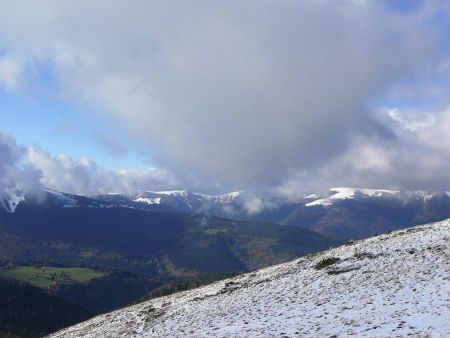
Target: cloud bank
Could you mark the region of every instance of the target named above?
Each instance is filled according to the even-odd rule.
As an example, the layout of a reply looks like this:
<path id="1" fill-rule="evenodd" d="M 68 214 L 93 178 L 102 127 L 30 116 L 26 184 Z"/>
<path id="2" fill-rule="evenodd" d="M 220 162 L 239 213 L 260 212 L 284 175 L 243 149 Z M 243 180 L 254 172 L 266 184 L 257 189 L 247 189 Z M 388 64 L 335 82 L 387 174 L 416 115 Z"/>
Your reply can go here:
<path id="1" fill-rule="evenodd" d="M 111 193 L 120 193 L 133 194 L 140 189 L 145 190 L 162 190 L 177 187 L 177 182 L 169 173 L 163 170 L 154 168 L 146 170 L 108 170 L 85 158 L 77 160 L 64 155 L 58 155 L 54 156 L 39 148 L 32 147 L 27 150 L 27 160 L 34 168 L 40 172 L 42 176 L 40 182 L 46 187 L 60 191 L 78 194 L 91 195 Z"/>
<path id="2" fill-rule="evenodd" d="M 116 171 L 110 180 L 127 191 L 137 184 L 149 185 L 167 181 L 168 172 L 186 185 L 222 189 L 276 187 L 284 194 L 331 185 L 348 185 L 415 188 L 449 188 L 448 168 L 450 153 L 447 135 L 450 131 L 448 109 L 440 107 L 427 113 L 390 106 L 381 111 L 378 103 L 384 100 L 417 97 L 418 83 L 424 83 L 429 94 L 441 98 L 448 94 L 436 81 L 450 74 L 445 51 L 439 45 L 442 33 L 432 20 L 438 13 L 447 21 L 448 9 L 434 1 L 425 2 L 413 10 L 403 12 L 388 10 L 383 1 L 268 1 L 134 1 L 130 3 L 115 1 L 78 2 L 50 1 L 29 4 L 26 12 L 18 2 L 3 3 L 0 18 L 0 49 L 5 51 L 0 67 L 0 83 L 11 88 L 26 87 L 30 77 L 39 80 L 40 65 L 49 65 L 63 96 L 93 105 L 140 141 L 148 145 L 154 162 L 161 170 L 154 169 L 133 179 Z M 44 183 L 65 190 L 91 192 L 106 191 L 111 185 L 104 177 L 112 174 L 89 161 L 55 157 L 35 149 L 29 153 L 30 161 L 42 171 Z"/>
<path id="3" fill-rule="evenodd" d="M 0 198 L 10 194 L 22 195 L 28 192 L 37 192 L 41 190 L 40 176 L 40 172 L 30 165 L 24 162 L 26 154 L 26 149 L 19 146 L 11 136 L 1 133 L 0 134 Z"/>
<path id="4" fill-rule="evenodd" d="M 77 160 L 64 155 L 58 155 L 54 156 L 39 148 L 22 146 L 17 144 L 13 137 L 0 132 L 0 198 L 13 194 L 21 196 L 30 194 L 41 197 L 45 187 L 64 192 L 88 195 L 93 195 L 112 192 L 133 194 L 140 189 L 157 190 L 178 187 L 177 182 L 173 176 L 161 169 L 134 170 L 109 170 L 99 166 L 94 162 L 84 158 Z"/>

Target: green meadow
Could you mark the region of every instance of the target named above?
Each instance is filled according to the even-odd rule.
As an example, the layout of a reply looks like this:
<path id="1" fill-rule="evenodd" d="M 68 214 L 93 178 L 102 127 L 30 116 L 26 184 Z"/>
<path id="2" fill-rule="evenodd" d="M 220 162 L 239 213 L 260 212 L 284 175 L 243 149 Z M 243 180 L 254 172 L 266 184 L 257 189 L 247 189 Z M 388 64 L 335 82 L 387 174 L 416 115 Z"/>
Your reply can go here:
<path id="1" fill-rule="evenodd" d="M 92 279 L 104 276 L 104 273 L 88 268 L 69 268 L 49 267 L 45 266 L 41 267 L 25 266 L 18 266 L 11 269 L 0 269 L 0 277 L 14 279 L 25 282 L 27 282 L 38 287 L 44 288 L 48 288 L 54 283 L 59 284 L 78 283 L 86 282 Z"/>

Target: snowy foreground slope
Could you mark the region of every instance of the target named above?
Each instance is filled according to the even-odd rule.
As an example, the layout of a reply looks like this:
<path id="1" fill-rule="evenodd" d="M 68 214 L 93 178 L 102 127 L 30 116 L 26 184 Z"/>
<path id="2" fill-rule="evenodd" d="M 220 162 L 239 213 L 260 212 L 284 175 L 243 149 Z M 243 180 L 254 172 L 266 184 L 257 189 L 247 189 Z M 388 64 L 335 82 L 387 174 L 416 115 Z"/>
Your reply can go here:
<path id="1" fill-rule="evenodd" d="M 344 337 L 350 336 L 363 337 L 450 337 L 450 219 L 393 233 L 350 244 L 321 253 L 212 284 L 208 286 L 156 299 L 96 317 L 88 321 L 56 333 L 52 337 L 187 337 L 259 336 Z"/>

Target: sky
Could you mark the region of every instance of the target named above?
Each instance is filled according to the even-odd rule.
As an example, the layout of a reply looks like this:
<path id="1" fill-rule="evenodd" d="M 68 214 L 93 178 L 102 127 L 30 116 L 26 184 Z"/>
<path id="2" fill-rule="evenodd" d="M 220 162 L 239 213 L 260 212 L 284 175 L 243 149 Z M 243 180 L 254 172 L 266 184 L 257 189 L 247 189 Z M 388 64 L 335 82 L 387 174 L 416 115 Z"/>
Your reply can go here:
<path id="1" fill-rule="evenodd" d="M 413 190 L 450 190 L 450 95 L 450 6 L 447 1 L 292 0 L 206 1 L 76 1 L 0 1 L 0 171 L 0 191 L 16 186 L 31 190 L 40 185 L 67 192 L 86 194 L 186 188 L 206 192 L 223 192 L 237 190 L 264 190 L 291 198 L 337 186 Z"/>

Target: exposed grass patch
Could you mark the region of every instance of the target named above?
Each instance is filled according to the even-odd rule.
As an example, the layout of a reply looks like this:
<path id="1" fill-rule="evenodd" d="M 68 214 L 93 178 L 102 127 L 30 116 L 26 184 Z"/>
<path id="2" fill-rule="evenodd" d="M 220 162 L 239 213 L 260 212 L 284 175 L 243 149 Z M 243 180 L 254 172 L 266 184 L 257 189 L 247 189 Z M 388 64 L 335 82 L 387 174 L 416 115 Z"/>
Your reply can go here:
<path id="1" fill-rule="evenodd" d="M 83 258 L 91 258 L 96 256 L 98 254 L 93 250 L 82 250 L 84 251 L 80 252 L 79 256 Z"/>
<path id="2" fill-rule="evenodd" d="M 222 228 L 207 228 L 209 229 L 205 229 L 203 232 L 208 235 L 216 235 L 220 233 L 228 234 L 228 229 Z"/>
<path id="3" fill-rule="evenodd" d="M 11 269 L 0 269 L 0 276 L 6 278 L 15 279 L 21 281 L 27 282 L 38 287 L 47 288 L 54 284 L 65 284 L 86 282 L 94 278 L 98 278 L 104 276 L 104 273 L 88 268 L 68 268 L 48 267 L 18 266 Z"/>

